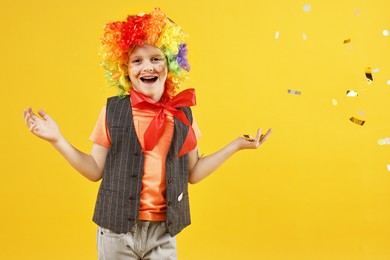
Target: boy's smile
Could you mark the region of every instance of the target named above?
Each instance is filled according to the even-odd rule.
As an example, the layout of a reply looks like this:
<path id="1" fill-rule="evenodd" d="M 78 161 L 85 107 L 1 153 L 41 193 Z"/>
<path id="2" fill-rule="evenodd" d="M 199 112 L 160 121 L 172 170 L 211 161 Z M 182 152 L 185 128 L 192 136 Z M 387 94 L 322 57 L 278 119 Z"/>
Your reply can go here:
<path id="1" fill-rule="evenodd" d="M 156 76 L 151 76 L 149 77 L 141 77 L 141 81 L 145 83 L 155 83 L 153 82 L 157 81 L 158 77 Z"/>
<path id="2" fill-rule="evenodd" d="M 160 49 L 152 45 L 146 44 L 144 45 L 135 47 L 133 51 L 130 54 L 129 59 L 128 72 L 132 85 L 133 89 L 145 95 L 150 97 L 157 102 L 160 100 L 165 88 L 165 82 L 167 77 L 168 71 L 166 58 Z"/>

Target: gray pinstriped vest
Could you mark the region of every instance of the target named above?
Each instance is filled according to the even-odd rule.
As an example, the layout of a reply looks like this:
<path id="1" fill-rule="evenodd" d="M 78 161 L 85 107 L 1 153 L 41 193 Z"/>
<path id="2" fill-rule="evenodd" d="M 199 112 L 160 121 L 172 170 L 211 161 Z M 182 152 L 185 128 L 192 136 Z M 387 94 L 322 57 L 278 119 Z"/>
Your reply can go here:
<path id="1" fill-rule="evenodd" d="M 107 155 L 103 178 L 100 185 L 94 212 L 93 221 L 100 226 L 109 229 L 118 233 L 127 233 L 133 225 L 137 222 L 140 205 L 140 197 L 144 164 L 144 155 L 136 134 L 133 122 L 132 112 L 129 95 L 124 98 L 112 97 L 107 100 L 106 115 L 107 122 L 112 144 Z M 180 121 L 175 118 L 173 137 L 166 160 L 166 194 L 165 196 L 167 205 L 166 222 L 167 229 L 171 236 L 174 236 L 191 223 L 190 218 L 188 191 L 188 153 L 178 158 L 177 155 L 186 137 L 189 128 Z M 189 107 L 182 108 L 190 122 L 192 123 L 192 114 Z"/>

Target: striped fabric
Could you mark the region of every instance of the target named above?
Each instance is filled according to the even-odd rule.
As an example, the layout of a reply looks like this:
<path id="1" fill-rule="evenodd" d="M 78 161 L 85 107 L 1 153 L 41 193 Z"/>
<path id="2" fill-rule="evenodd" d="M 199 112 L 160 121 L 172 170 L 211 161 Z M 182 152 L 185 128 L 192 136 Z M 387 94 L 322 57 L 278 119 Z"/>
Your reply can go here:
<path id="1" fill-rule="evenodd" d="M 130 102 L 130 98 L 111 97 L 107 101 L 107 122 L 112 144 L 107 155 L 103 178 L 99 190 L 94 212 L 93 221 L 100 226 L 111 230 L 117 233 L 127 233 L 137 221 L 140 205 L 140 197 L 144 163 L 144 156 L 142 152 L 142 148 L 137 138 L 132 118 L 132 111 Z M 175 118 L 174 125 L 174 131 L 172 141 L 166 160 L 166 193 L 167 211 L 166 226 L 171 236 L 175 236 L 184 228 L 190 224 L 190 216 L 188 192 L 188 154 L 182 156 L 177 159 L 177 155 L 184 141 L 188 131 L 188 127 Z M 192 114 L 189 107 L 181 108 L 185 113 L 190 122 L 192 123 Z"/>

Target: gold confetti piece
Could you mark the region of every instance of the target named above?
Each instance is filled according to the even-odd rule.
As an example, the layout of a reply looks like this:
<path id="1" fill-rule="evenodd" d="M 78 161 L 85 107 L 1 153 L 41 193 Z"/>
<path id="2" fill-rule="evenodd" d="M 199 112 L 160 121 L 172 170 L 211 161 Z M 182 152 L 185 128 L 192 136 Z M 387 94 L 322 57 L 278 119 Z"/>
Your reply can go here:
<path id="1" fill-rule="evenodd" d="M 361 120 L 354 117 L 351 117 L 350 120 L 351 121 L 356 124 L 363 126 L 365 122 L 364 120 Z"/>
<path id="2" fill-rule="evenodd" d="M 332 104 L 335 106 L 339 105 L 338 104 L 338 101 L 337 100 L 333 98 L 332 100 Z"/>
<path id="3" fill-rule="evenodd" d="M 387 85 L 390 85 L 390 80 L 388 80 L 387 83 Z"/>
<path id="4" fill-rule="evenodd" d="M 290 94 L 301 95 L 301 91 L 293 90 L 288 89 L 288 94 Z"/>
<path id="5" fill-rule="evenodd" d="M 245 134 L 243 135 L 246 140 L 252 142 L 256 140 L 254 139 L 249 137 L 251 136 Z"/>
<path id="6" fill-rule="evenodd" d="M 365 112 L 361 111 L 356 112 L 360 115 L 364 115 L 364 113 Z"/>
<path id="7" fill-rule="evenodd" d="M 377 73 L 381 70 L 378 68 L 376 68 L 372 70 L 373 73 Z"/>
<path id="8" fill-rule="evenodd" d="M 357 92 L 353 90 L 347 90 L 346 95 L 350 97 L 358 96 L 358 92 Z"/>
<path id="9" fill-rule="evenodd" d="M 275 39 L 278 39 L 279 37 L 279 31 L 276 31 L 275 35 Z"/>
<path id="10" fill-rule="evenodd" d="M 356 15 L 360 13 L 360 10 L 357 10 L 353 13 Z"/>
<path id="11" fill-rule="evenodd" d="M 303 40 L 306 40 L 307 38 L 307 36 L 304 32 L 302 35 Z"/>
<path id="12" fill-rule="evenodd" d="M 384 37 L 385 35 L 386 37 L 389 36 L 389 31 L 385 29 L 384 29 L 382 33 Z"/>
<path id="13" fill-rule="evenodd" d="M 344 44 L 350 43 L 351 39 L 349 38 L 343 41 Z"/>
<path id="14" fill-rule="evenodd" d="M 390 173 L 390 164 L 387 164 L 387 168 Z"/>
<path id="15" fill-rule="evenodd" d="M 371 67 L 367 67 L 365 71 L 365 74 L 367 79 L 370 84 L 373 80 L 371 69 Z"/>

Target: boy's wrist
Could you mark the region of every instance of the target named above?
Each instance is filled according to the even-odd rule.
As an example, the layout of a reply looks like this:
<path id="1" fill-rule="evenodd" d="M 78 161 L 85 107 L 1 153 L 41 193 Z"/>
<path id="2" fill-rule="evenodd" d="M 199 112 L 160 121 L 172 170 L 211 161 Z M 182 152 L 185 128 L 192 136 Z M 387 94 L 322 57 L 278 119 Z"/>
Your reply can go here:
<path id="1" fill-rule="evenodd" d="M 49 141 L 54 147 L 59 147 L 63 144 L 67 142 L 66 141 L 64 137 L 59 133 L 57 138 L 55 138 Z"/>
<path id="2" fill-rule="evenodd" d="M 233 153 L 240 151 L 242 149 L 241 145 L 241 141 L 240 139 L 242 138 L 238 137 L 240 138 L 237 138 L 234 140 L 233 141 L 231 144 L 232 145 Z"/>

